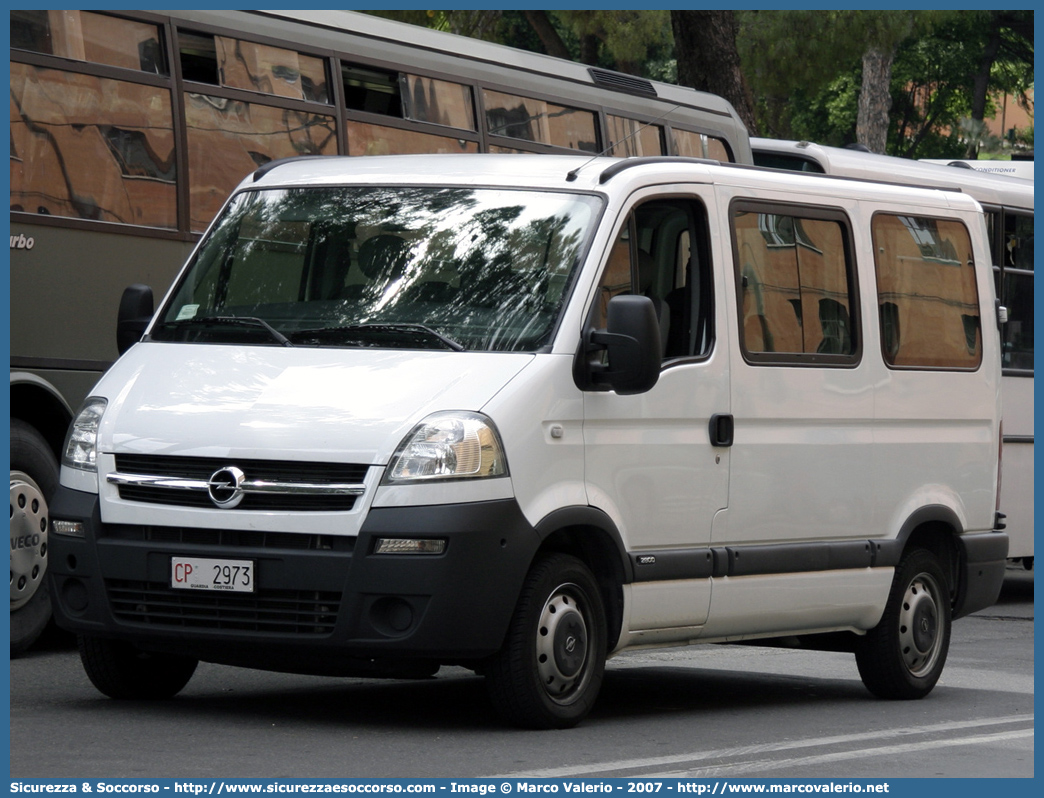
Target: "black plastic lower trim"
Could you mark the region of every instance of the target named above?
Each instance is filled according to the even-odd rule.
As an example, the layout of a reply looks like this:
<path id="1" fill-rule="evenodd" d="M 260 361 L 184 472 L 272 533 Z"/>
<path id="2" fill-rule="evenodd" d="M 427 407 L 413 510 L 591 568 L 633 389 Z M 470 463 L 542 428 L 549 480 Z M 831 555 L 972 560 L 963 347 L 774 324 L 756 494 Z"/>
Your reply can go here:
<path id="1" fill-rule="evenodd" d="M 60 488 L 52 504 L 52 518 L 83 521 L 87 530 L 85 538 L 51 535 L 49 560 L 55 617 L 60 626 L 75 633 L 130 640 L 145 649 L 174 650 L 209 661 L 280 670 L 323 673 L 354 673 L 373 668 L 376 661 L 473 662 L 498 651 L 540 539 L 514 500 L 417 507 L 371 509 L 352 548 L 295 548 L 258 544 L 253 537 L 223 536 L 203 543 L 180 537 L 110 535 L 99 519 L 97 496 Z M 174 555 L 252 560 L 255 564 L 256 594 L 231 594 L 171 588 L 171 559 Z M 383 537 L 439 538 L 446 542 L 443 554 L 376 554 L 376 539 Z"/>
<path id="2" fill-rule="evenodd" d="M 959 618 L 993 605 L 997 599 L 1004 581 L 1010 537 L 1004 532 L 994 532 L 960 535 L 956 539 L 960 554 L 961 577 L 959 582 L 960 588 L 953 609 L 953 619 Z"/>
<path id="3" fill-rule="evenodd" d="M 873 541 L 865 539 L 846 541 L 832 541 L 808 543 L 713 547 L 709 548 L 643 551 L 630 554 L 634 569 L 634 581 L 656 581 L 794 573 L 844 569 L 859 569 L 879 565 L 874 556 L 880 547 Z"/>

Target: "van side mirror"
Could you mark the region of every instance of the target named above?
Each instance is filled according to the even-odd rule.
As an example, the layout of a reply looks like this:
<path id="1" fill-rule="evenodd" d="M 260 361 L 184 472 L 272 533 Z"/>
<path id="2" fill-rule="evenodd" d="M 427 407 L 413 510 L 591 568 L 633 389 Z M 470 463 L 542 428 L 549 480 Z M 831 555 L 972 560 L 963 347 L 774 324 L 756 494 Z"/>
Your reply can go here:
<path id="1" fill-rule="evenodd" d="M 658 381 L 661 362 L 660 329 L 652 299 L 639 295 L 618 295 L 608 302 L 606 330 L 588 330 L 574 360 L 574 381 L 581 390 L 592 391 L 612 390 L 621 395 L 639 394 L 649 391 Z"/>
<path id="2" fill-rule="evenodd" d="M 134 284 L 129 286 L 124 290 L 119 307 L 117 325 L 117 344 L 118 350 L 121 355 L 140 340 L 154 313 L 154 305 L 153 294 L 151 287 L 143 284 Z"/>

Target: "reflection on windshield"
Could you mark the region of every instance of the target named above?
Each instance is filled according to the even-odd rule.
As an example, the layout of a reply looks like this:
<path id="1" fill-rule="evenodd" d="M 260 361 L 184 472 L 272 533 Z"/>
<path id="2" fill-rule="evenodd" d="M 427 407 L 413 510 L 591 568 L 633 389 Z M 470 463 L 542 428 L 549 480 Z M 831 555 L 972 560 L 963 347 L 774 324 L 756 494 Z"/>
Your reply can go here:
<path id="1" fill-rule="evenodd" d="M 257 321 L 245 324 L 213 323 L 215 317 L 244 317 L 262 321 L 297 346 L 371 346 L 413 348 L 458 348 L 486 351 L 535 351 L 548 343 L 601 201 L 591 196 L 515 190 L 403 187 L 321 187 L 245 192 L 234 201 L 204 243 L 152 332 L 153 340 L 278 344 L 278 340 Z"/>

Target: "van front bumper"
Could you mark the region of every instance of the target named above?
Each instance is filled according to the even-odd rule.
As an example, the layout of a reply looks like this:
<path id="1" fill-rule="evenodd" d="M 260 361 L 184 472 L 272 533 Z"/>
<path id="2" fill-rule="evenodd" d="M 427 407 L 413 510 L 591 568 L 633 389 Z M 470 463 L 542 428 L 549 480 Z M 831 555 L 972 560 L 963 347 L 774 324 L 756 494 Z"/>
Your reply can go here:
<path id="1" fill-rule="evenodd" d="M 524 579 L 540 540 L 513 499 L 463 504 L 371 509 L 357 538 L 240 532 L 190 528 L 107 525 L 101 522 L 97 495 L 60 488 L 51 507 L 52 519 L 82 522 L 84 537 L 51 533 L 49 559 L 50 585 L 58 625 L 75 633 L 131 641 L 143 649 L 178 652 L 206 661 L 308 673 L 348 674 L 381 670 L 381 663 L 474 663 L 500 649 Z M 171 566 L 173 556 L 253 561 L 256 587 L 253 594 L 171 588 Z M 445 540 L 442 554 L 375 554 L 375 542 L 380 537 L 419 537 Z"/>

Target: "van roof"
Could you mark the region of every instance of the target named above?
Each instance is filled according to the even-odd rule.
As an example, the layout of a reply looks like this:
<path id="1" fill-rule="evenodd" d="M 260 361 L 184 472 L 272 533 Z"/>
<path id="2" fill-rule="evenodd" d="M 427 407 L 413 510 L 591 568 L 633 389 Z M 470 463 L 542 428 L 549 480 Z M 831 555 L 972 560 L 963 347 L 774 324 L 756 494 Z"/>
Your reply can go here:
<path id="1" fill-rule="evenodd" d="M 943 191 L 851 178 L 732 164 L 703 159 L 668 156 L 622 158 L 591 156 L 521 154 L 429 154 L 421 155 L 357 156 L 306 156 L 279 160 L 261 167 L 245 179 L 240 188 L 311 185 L 364 184 L 436 184 L 504 186 L 605 192 L 622 181 L 638 184 L 666 184 L 681 181 L 741 185 L 754 189 L 795 188 L 795 183 L 810 192 L 828 196 L 876 199 L 915 199 L 927 205 L 976 208 L 976 203 L 956 189 Z"/>

